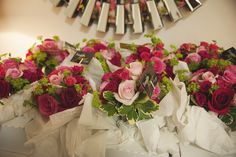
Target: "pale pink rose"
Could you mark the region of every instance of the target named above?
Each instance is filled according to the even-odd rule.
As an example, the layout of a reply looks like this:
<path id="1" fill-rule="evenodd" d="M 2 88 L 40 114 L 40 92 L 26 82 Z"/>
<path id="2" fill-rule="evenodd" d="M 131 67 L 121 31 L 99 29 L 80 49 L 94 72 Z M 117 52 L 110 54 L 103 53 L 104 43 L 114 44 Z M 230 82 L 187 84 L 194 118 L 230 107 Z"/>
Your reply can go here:
<path id="1" fill-rule="evenodd" d="M 195 62 L 195 63 L 199 63 L 201 60 L 201 56 L 199 54 L 195 53 L 191 53 L 186 57 L 185 61 L 188 63 Z"/>
<path id="2" fill-rule="evenodd" d="M 223 79 L 227 82 L 231 84 L 236 84 L 236 65 L 232 65 L 228 67 L 224 72 Z"/>
<path id="3" fill-rule="evenodd" d="M 115 52 L 114 51 L 102 50 L 101 49 L 101 53 L 104 58 L 108 60 L 110 60 L 115 56 Z"/>
<path id="4" fill-rule="evenodd" d="M 12 68 L 14 69 L 9 69 L 6 71 L 6 75 L 4 76 L 9 77 L 10 77 L 14 79 L 20 78 L 23 74 L 23 72 L 16 68 Z"/>
<path id="5" fill-rule="evenodd" d="M 166 65 L 160 58 L 154 57 L 150 60 L 154 61 L 154 69 L 157 74 L 161 74 L 166 68 Z"/>
<path id="6" fill-rule="evenodd" d="M 119 96 L 121 99 L 130 100 L 134 97 L 135 93 L 135 81 L 133 80 L 126 80 L 123 82 L 121 82 L 118 88 L 118 92 Z"/>
<path id="7" fill-rule="evenodd" d="M 192 81 L 198 81 L 200 76 L 207 70 L 203 69 L 200 69 L 202 70 L 199 70 L 192 74 L 191 82 Z"/>
<path id="8" fill-rule="evenodd" d="M 156 86 L 153 91 L 153 96 L 152 94 L 151 99 L 155 100 L 160 94 L 161 91 L 159 86 Z"/>
<path id="9" fill-rule="evenodd" d="M 216 78 L 212 72 L 206 71 L 208 72 L 203 73 L 202 76 L 203 81 L 208 81 L 212 83 L 215 83 L 216 82 Z M 200 81 L 201 81 L 201 80 L 200 79 Z"/>
<path id="10" fill-rule="evenodd" d="M 63 79 L 62 75 L 51 75 L 49 78 L 49 82 L 56 85 L 60 85 L 63 80 Z"/>
<path id="11" fill-rule="evenodd" d="M 133 62 L 129 64 L 129 69 L 128 70 L 130 71 L 131 75 L 136 76 L 140 76 L 141 75 L 143 70 L 143 66 L 141 62 Z"/>
<path id="12" fill-rule="evenodd" d="M 57 42 L 56 42 L 53 40 L 45 40 L 45 42 L 44 40 L 42 44 L 45 49 L 50 50 L 55 50 L 59 49 L 58 46 Z"/>

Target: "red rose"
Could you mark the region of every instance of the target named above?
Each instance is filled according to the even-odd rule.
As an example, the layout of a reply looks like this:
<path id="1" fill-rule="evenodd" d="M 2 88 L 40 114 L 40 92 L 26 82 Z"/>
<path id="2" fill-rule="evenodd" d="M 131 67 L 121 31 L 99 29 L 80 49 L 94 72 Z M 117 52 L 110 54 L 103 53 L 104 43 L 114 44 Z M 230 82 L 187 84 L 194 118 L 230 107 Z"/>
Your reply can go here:
<path id="1" fill-rule="evenodd" d="M 200 106 L 203 107 L 207 102 L 207 98 L 205 94 L 200 92 L 197 92 L 193 94 L 195 101 L 199 107 Z"/>
<path id="2" fill-rule="evenodd" d="M 76 78 L 72 76 L 68 76 L 68 77 L 64 79 L 66 85 L 68 86 L 72 86 L 77 83 L 77 82 Z"/>
<path id="3" fill-rule="evenodd" d="M 102 92 L 105 91 L 118 92 L 119 82 L 113 80 L 111 81 L 103 88 Z"/>
<path id="4" fill-rule="evenodd" d="M 41 78 L 41 74 L 37 72 L 32 72 L 29 70 L 24 70 L 23 73 L 23 77 L 29 81 L 31 83 L 36 81 L 40 79 Z M 40 70 L 39 71 L 40 73 Z"/>
<path id="5" fill-rule="evenodd" d="M 45 116 L 48 117 L 53 114 L 57 113 L 59 110 L 59 102 L 58 104 L 57 100 L 53 99 L 55 98 L 53 97 L 48 94 L 44 94 L 37 97 L 37 105 L 38 103 L 40 113 Z"/>
<path id="6" fill-rule="evenodd" d="M 87 80 L 82 76 L 75 76 L 76 81 L 77 79 L 77 84 L 83 84 L 87 82 Z"/>
<path id="7" fill-rule="evenodd" d="M 5 76 L 5 72 L 4 68 L 0 65 L 0 79 L 3 79 Z"/>
<path id="8" fill-rule="evenodd" d="M 103 44 L 99 43 L 97 44 L 95 44 L 93 48 L 94 48 L 94 49 L 97 53 L 98 51 L 107 49 L 107 46 Z"/>
<path id="9" fill-rule="evenodd" d="M 129 70 L 128 70 L 124 68 L 120 74 L 119 73 L 119 77 L 123 80 L 127 80 L 131 77 L 130 76 Z"/>
<path id="10" fill-rule="evenodd" d="M 172 67 L 168 65 L 167 64 L 165 71 L 167 74 L 167 76 L 173 79 L 175 78 L 175 75 L 173 71 L 173 67 Z"/>
<path id="11" fill-rule="evenodd" d="M 121 66 L 121 55 L 119 53 L 115 53 L 114 57 L 110 60 L 109 60 L 112 64 L 117 66 Z"/>
<path id="12" fill-rule="evenodd" d="M 197 53 L 202 57 L 200 58 L 206 59 L 204 58 L 210 59 L 211 57 L 211 55 L 206 51 L 201 51 Z"/>
<path id="13" fill-rule="evenodd" d="M 83 66 L 76 66 L 72 67 L 72 69 L 73 73 L 77 74 L 81 74 L 83 72 L 84 68 Z"/>
<path id="14" fill-rule="evenodd" d="M 105 73 L 102 77 L 102 81 L 108 81 L 112 76 L 113 75 L 112 72 L 107 72 L 109 73 Z"/>
<path id="15" fill-rule="evenodd" d="M 209 49 L 215 52 L 218 51 L 219 47 L 214 43 L 215 44 L 210 44 L 209 47 Z"/>
<path id="16" fill-rule="evenodd" d="M 10 92 L 10 85 L 7 81 L 3 80 L 0 80 L 0 99 L 3 98 L 7 98 L 9 96 Z"/>
<path id="17" fill-rule="evenodd" d="M 212 97 L 211 101 L 208 101 L 208 105 L 209 109 L 219 114 L 226 114 L 228 111 L 230 104 L 230 103 L 233 99 L 234 95 L 234 91 L 232 89 L 226 88 L 221 88 L 217 89 L 212 95 Z"/>
<path id="18" fill-rule="evenodd" d="M 140 56 L 143 61 L 150 61 L 151 55 L 149 52 L 142 52 Z"/>
<path id="19" fill-rule="evenodd" d="M 200 46 L 208 47 L 209 46 L 208 42 L 206 42 L 202 41 L 201 43 L 200 41 Z"/>
<path id="20" fill-rule="evenodd" d="M 201 92 L 208 92 L 208 91 L 211 87 L 212 83 L 209 81 L 205 81 L 200 84 L 200 88 Z"/>
<path id="21" fill-rule="evenodd" d="M 140 56 L 142 52 L 145 52 L 150 53 L 151 52 L 150 48 L 149 48 L 145 46 L 140 46 L 137 48 L 137 52 L 139 56 Z"/>
<path id="22" fill-rule="evenodd" d="M 75 88 L 73 87 L 68 87 L 70 88 L 66 88 L 62 90 L 60 95 L 61 97 L 61 102 L 62 102 L 61 106 L 66 109 L 72 108 L 79 105 L 78 103 L 79 103 L 82 98 L 82 96 L 78 94 Z"/>
<path id="23" fill-rule="evenodd" d="M 156 47 L 158 49 L 164 49 L 164 43 L 161 42 L 157 44 Z"/>
<path id="24" fill-rule="evenodd" d="M 133 62 L 138 59 L 136 55 L 137 54 L 132 54 L 127 57 L 126 58 L 126 59 L 125 63 L 128 64 L 132 62 Z"/>

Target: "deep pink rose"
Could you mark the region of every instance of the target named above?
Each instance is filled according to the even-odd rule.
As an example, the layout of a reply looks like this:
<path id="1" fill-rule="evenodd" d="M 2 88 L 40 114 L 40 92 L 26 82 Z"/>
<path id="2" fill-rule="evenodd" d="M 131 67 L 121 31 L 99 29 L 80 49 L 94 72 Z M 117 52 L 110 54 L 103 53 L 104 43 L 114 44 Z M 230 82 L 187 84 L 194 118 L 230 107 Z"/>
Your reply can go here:
<path id="1" fill-rule="evenodd" d="M 49 82 L 56 85 L 60 85 L 63 80 L 63 75 L 56 75 L 52 74 L 54 75 L 50 75 L 49 80 Z"/>
<path id="2" fill-rule="evenodd" d="M 24 70 L 23 73 L 23 77 L 29 81 L 31 83 L 36 81 L 40 79 L 40 75 L 39 77 L 37 71 L 35 72 L 29 71 L 31 70 Z"/>
<path id="3" fill-rule="evenodd" d="M 149 48 L 146 46 L 140 46 L 137 48 L 137 52 L 139 56 L 144 52 L 150 53 L 151 52 L 150 48 Z"/>
<path id="4" fill-rule="evenodd" d="M 154 61 L 154 69 L 157 74 L 161 74 L 163 71 L 164 73 L 164 71 L 166 68 L 166 64 L 160 59 L 156 57 L 154 57 L 153 56 L 152 61 Z"/>
<path id="5" fill-rule="evenodd" d="M 120 53 L 115 53 L 115 54 L 111 60 L 109 60 L 112 64 L 120 67 L 121 65 L 121 57 Z"/>
<path id="6" fill-rule="evenodd" d="M 217 79 L 217 85 L 222 88 L 232 88 L 232 86 L 231 82 L 226 81 L 223 77 L 224 76 L 219 76 Z"/>
<path id="7" fill-rule="evenodd" d="M 117 93 L 118 92 L 119 82 L 113 80 L 111 81 L 105 85 L 103 86 L 105 86 L 102 91 L 107 91 L 116 92 Z"/>
<path id="8" fill-rule="evenodd" d="M 113 75 L 112 72 L 107 72 L 109 73 L 105 73 L 102 77 L 102 81 L 106 81 L 109 80 L 112 76 Z"/>
<path id="9" fill-rule="evenodd" d="M 74 108 L 72 107 L 78 106 L 80 101 L 82 98 L 82 96 L 78 94 L 75 88 L 73 87 L 68 87 L 70 88 L 66 88 L 62 90 L 60 95 L 61 97 L 61 102 L 62 102 L 61 106 L 65 109 Z"/>
<path id="10" fill-rule="evenodd" d="M 164 53 L 163 50 L 157 50 L 153 52 L 153 53 L 155 57 L 162 58 Z"/>
<path id="11" fill-rule="evenodd" d="M 83 72 L 84 68 L 83 66 L 76 66 L 72 67 L 72 69 L 73 73 L 77 74 L 81 74 Z"/>
<path id="12" fill-rule="evenodd" d="M 28 70 L 32 72 L 36 72 L 37 70 L 37 66 L 33 61 L 25 60 L 25 62 L 19 65 L 19 69 L 22 71 Z"/>
<path id="13" fill-rule="evenodd" d="M 20 78 L 23 74 L 23 72 L 16 68 L 12 68 L 14 69 L 8 69 L 6 72 L 6 77 L 10 77 L 14 79 Z"/>
<path id="14" fill-rule="evenodd" d="M 119 77 L 123 80 L 128 80 L 130 78 L 130 74 L 129 70 L 124 68 L 120 74 L 119 73 Z"/>
<path id="15" fill-rule="evenodd" d="M 82 76 L 75 76 L 75 78 L 78 84 L 84 84 L 88 81 Z"/>
<path id="16" fill-rule="evenodd" d="M 160 94 L 161 90 L 159 86 L 156 86 L 153 91 L 153 93 L 151 97 L 151 99 L 155 100 L 156 99 L 157 99 Z"/>
<path id="17" fill-rule="evenodd" d="M 88 53 L 91 52 L 97 52 L 93 49 L 95 48 L 88 47 L 84 47 L 83 49 L 82 47 L 82 52 Z"/>
<path id="18" fill-rule="evenodd" d="M 98 44 L 95 44 L 93 48 L 94 48 L 95 52 L 100 52 L 98 51 L 103 50 L 107 49 L 107 46 L 106 45 L 101 43 L 96 43 Z"/>
<path id="19" fill-rule="evenodd" d="M 137 60 L 138 59 L 136 55 L 137 54 L 132 54 L 130 55 L 126 58 L 126 59 L 125 63 L 128 64 Z"/>
<path id="20" fill-rule="evenodd" d="M 5 98 L 7 98 L 9 96 L 10 92 L 10 85 L 7 81 L 3 80 L 0 79 L 0 99 Z"/>
<path id="21" fill-rule="evenodd" d="M 208 92 L 208 91 L 211 87 L 212 83 L 208 81 L 203 81 L 205 82 L 200 83 L 200 88 L 201 92 Z"/>
<path id="22" fill-rule="evenodd" d="M 215 112 L 219 114 L 226 114 L 228 112 L 229 106 L 232 104 L 230 104 L 233 99 L 234 95 L 234 91 L 232 89 L 226 88 L 221 88 L 217 89 L 212 95 L 212 97 L 211 101 L 208 101 L 208 106 L 210 110 Z"/>
<path id="23" fill-rule="evenodd" d="M 37 97 L 37 105 L 38 103 L 40 113 L 45 116 L 48 117 L 53 114 L 57 113 L 59 110 L 59 104 L 56 99 L 48 94 L 44 94 Z"/>
<path id="24" fill-rule="evenodd" d="M 2 66 L 1 64 L 0 66 L 0 79 L 6 78 L 5 77 L 5 71 L 3 67 Z"/>
<path id="25" fill-rule="evenodd" d="M 236 84 L 236 65 L 232 65 L 228 67 L 224 72 L 223 79 L 227 82 L 231 84 Z"/>
<path id="26" fill-rule="evenodd" d="M 151 55 L 149 52 L 142 52 L 140 56 L 140 57 L 142 60 L 148 62 L 146 61 L 150 61 Z"/>
<path id="27" fill-rule="evenodd" d="M 66 51 L 60 51 L 60 53 L 56 54 L 54 57 L 60 64 L 63 60 L 64 62 L 64 59 L 70 54 Z"/>
<path id="28" fill-rule="evenodd" d="M 68 77 L 64 79 L 66 85 L 68 86 L 72 86 L 76 84 L 77 82 L 76 78 L 72 76 L 68 76 Z"/>
<path id="29" fill-rule="evenodd" d="M 206 42 L 202 41 L 201 43 L 200 41 L 200 46 L 207 47 L 209 46 L 208 42 Z"/>
<path id="30" fill-rule="evenodd" d="M 219 50 L 219 47 L 214 43 L 215 44 L 210 44 L 209 47 L 209 49 L 215 52 Z"/>
<path id="31" fill-rule="evenodd" d="M 202 107 L 207 104 L 207 98 L 205 94 L 201 92 L 197 92 L 193 94 L 195 101 L 197 104 L 197 105 Z"/>
<path id="32" fill-rule="evenodd" d="M 208 52 L 206 48 L 207 47 L 201 46 L 197 49 L 197 53 L 201 56 L 202 59 L 208 58 L 207 59 L 211 58 L 211 56 Z"/>
<path id="33" fill-rule="evenodd" d="M 199 54 L 195 53 L 192 53 L 188 54 L 189 55 L 185 58 L 185 62 L 189 63 L 193 62 L 198 63 L 201 61 L 201 56 Z"/>
<path id="34" fill-rule="evenodd" d="M 2 66 L 6 72 L 9 68 L 10 69 L 18 68 L 18 64 L 15 60 L 11 59 L 5 59 L 7 60 L 3 60 L 3 62 Z"/>

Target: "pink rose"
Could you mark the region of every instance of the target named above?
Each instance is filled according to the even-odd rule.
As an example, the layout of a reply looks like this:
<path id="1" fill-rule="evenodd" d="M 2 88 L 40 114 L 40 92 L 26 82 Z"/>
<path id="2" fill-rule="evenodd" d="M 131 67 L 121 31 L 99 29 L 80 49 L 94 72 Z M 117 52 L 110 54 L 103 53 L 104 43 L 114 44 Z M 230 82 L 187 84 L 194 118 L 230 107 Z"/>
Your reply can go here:
<path id="1" fill-rule="evenodd" d="M 10 77 L 9 76 L 14 79 L 16 79 L 22 76 L 23 74 L 23 72 L 16 68 L 12 68 L 14 69 L 8 69 L 6 72 L 6 77 Z"/>
<path id="2" fill-rule="evenodd" d="M 198 63 L 201 61 L 201 56 L 199 54 L 195 53 L 192 53 L 188 54 L 189 55 L 185 58 L 185 62 L 189 63 L 193 62 Z"/>
<path id="3" fill-rule="evenodd" d="M 144 52 L 150 53 L 151 51 L 151 49 L 144 45 L 145 46 L 140 46 L 137 48 L 137 52 L 139 56 Z"/>
<path id="4" fill-rule="evenodd" d="M 76 78 L 72 76 L 67 76 L 69 77 L 65 78 L 65 80 L 64 80 L 66 85 L 68 86 L 72 86 L 77 83 L 77 82 Z"/>
<path id="5" fill-rule="evenodd" d="M 114 65 L 120 67 L 121 65 L 121 57 L 120 53 L 118 53 L 116 52 L 114 56 L 113 56 L 111 60 L 108 60 Z"/>
<path id="6" fill-rule="evenodd" d="M 153 53 L 155 57 L 162 58 L 164 53 L 163 50 L 157 50 L 153 52 Z"/>
<path id="7" fill-rule="evenodd" d="M 77 74 L 81 74 L 83 72 L 84 68 L 83 66 L 76 66 L 72 67 L 72 69 L 73 73 Z"/>
<path id="8" fill-rule="evenodd" d="M 232 65 L 228 67 L 224 72 L 223 79 L 227 82 L 231 84 L 236 84 L 236 65 Z"/>
<path id="9" fill-rule="evenodd" d="M 58 48 L 58 43 L 57 45 L 56 41 L 50 39 L 48 40 L 44 40 L 42 44 L 43 47 L 48 50 L 57 50 Z"/>
<path id="10" fill-rule="evenodd" d="M 130 71 L 129 70 L 124 68 L 120 73 L 119 76 L 122 80 L 126 80 L 130 79 Z"/>
<path id="11" fill-rule="evenodd" d="M 93 49 L 95 48 L 87 47 L 87 46 L 83 48 L 82 47 L 82 52 L 86 52 L 84 53 L 88 52 L 86 53 L 91 52 L 97 52 Z"/>
<path id="12" fill-rule="evenodd" d="M 107 72 L 109 73 L 105 73 L 102 77 L 102 81 L 106 81 L 109 80 L 112 76 L 113 75 L 112 72 Z"/>
<path id="13" fill-rule="evenodd" d="M 99 51 L 107 49 L 107 45 L 106 47 L 105 43 L 98 43 L 96 44 L 95 44 L 93 48 L 94 48 L 95 52 L 99 52 Z"/>
<path id="14" fill-rule="evenodd" d="M 157 99 L 160 94 L 161 91 L 159 86 L 156 86 L 153 91 L 153 96 L 152 94 L 151 99 L 155 100 L 156 99 Z"/>
<path id="15" fill-rule="evenodd" d="M 126 59 L 125 63 L 128 64 L 137 60 L 138 59 L 136 55 L 134 54 L 130 54 L 132 55 L 129 55 Z"/>
<path id="16" fill-rule="evenodd" d="M 119 87 L 118 88 L 118 92 L 119 96 L 121 99 L 130 100 L 134 97 L 135 93 L 135 81 L 133 80 L 127 80 L 125 81 L 120 83 Z"/>
<path id="17" fill-rule="evenodd" d="M 51 75 L 49 78 L 49 82 L 56 85 L 60 85 L 63 80 L 63 76 L 61 75 Z"/>
<path id="18" fill-rule="evenodd" d="M 37 65 L 32 61 L 25 60 L 24 63 L 19 65 L 19 68 L 21 71 L 28 70 L 32 72 L 36 72 L 37 70 Z"/>
<path id="19" fill-rule="evenodd" d="M 8 69 L 18 68 L 18 64 L 15 60 L 11 59 L 7 59 L 3 61 L 3 65 L 2 66 L 6 72 Z"/>
<path id="20" fill-rule="evenodd" d="M 207 42 L 202 41 L 201 43 L 200 41 L 200 46 L 207 47 L 209 46 L 209 43 Z"/>
<path id="21" fill-rule="evenodd" d="M 142 60 L 148 62 L 146 61 L 150 61 L 151 55 L 149 52 L 142 52 L 140 56 L 140 57 Z"/>
<path id="22" fill-rule="evenodd" d="M 128 69 L 130 72 L 132 76 L 137 77 L 141 75 L 143 70 L 143 66 L 141 62 L 133 62 L 129 64 L 129 69 Z"/>
<path id="23" fill-rule="evenodd" d="M 60 51 L 60 53 L 56 54 L 54 58 L 60 63 L 61 62 L 70 54 L 66 51 Z"/>
<path id="24" fill-rule="evenodd" d="M 202 74 L 202 78 L 204 81 L 208 81 L 212 83 L 215 83 L 216 82 L 216 78 L 212 72 L 206 71 L 208 72 L 206 72 Z"/>
<path id="25" fill-rule="evenodd" d="M 201 57 L 203 59 L 207 58 L 211 58 L 211 57 L 207 50 L 204 46 L 200 46 L 197 51 L 197 52 Z"/>
<path id="26" fill-rule="evenodd" d="M 105 81 L 101 83 L 99 90 L 102 91 L 103 91 L 104 87 L 105 88 L 109 82 L 107 81 Z"/>
<path id="27" fill-rule="evenodd" d="M 162 74 L 160 73 L 164 72 L 165 68 L 166 70 L 166 65 L 160 58 L 154 57 L 153 56 L 152 61 L 154 61 L 154 69 L 157 74 Z"/>
<path id="28" fill-rule="evenodd" d="M 40 113 L 45 116 L 48 117 L 53 114 L 57 113 L 59 110 L 59 104 L 54 97 L 53 97 L 48 94 L 44 94 L 39 96 L 38 95 L 37 101 L 37 105 L 38 103 Z"/>

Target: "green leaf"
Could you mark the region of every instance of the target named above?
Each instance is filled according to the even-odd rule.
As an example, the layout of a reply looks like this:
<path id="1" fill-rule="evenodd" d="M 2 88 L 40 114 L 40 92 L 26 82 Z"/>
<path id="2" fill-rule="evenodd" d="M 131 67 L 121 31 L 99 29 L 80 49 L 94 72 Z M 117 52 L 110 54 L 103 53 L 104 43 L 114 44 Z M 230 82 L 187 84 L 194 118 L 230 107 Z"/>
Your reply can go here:
<path id="1" fill-rule="evenodd" d="M 143 110 L 138 110 L 138 114 L 139 116 L 138 120 L 140 120 L 151 119 L 152 117 L 152 115 L 148 113 L 144 113 Z"/>
<path id="2" fill-rule="evenodd" d="M 53 35 L 53 39 L 56 41 L 60 41 L 60 40 L 59 36 L 55 35 L 54 37 Z"/>
<path id="3" fill-rule="evenodd" d="M 100 108 L 108 114 L 108 116 L 115 116 L 113 115 L 117 114 L 117 110 L 114 104 L 110 103 L 106 104 L 103 104 Z"/>
<path id="4" fill-rule="evenodd" d="M 158 104 L 154 101 L 149 99 L 148 101 L 142 104 L 139 104 L 139 109 L 140 109 L 145 113 L 150 113 L 159 109 L 159 108 Z"/>
<path id="5" fill-rule="evenodd" d="M 133 105 L 128 106 L 124 105 L 120 107 L 118 111 L 121 115 L 125 116 L 129 122 L 129 123 L 133 123 L 137 121 L 138 117 L 138 114 L 135 109 Z"/>
<path id="6" fill-rule="evenodd" d="M 100 62 L 105 73 L 108 72 L 110 72 L 110 70 L 107 64 L 105 59 L 102 55 L 102 54 L 98 52 L 94 54 L 96 55 L 95 56 L 99 61 Z"/>
<path id="7" fill-rule="evenodd" d="M 102 104 L 99 97 L 100 96 L 98 91 L 94 91 L 93 94 L 93 98 L 92 103 L 93 107 L 98 108 L 100 108 Z"/>
<path id="8" fill-rule="evenodd" d="M 104 93 L 103 91 L 103 95 L 104 99 L 110 102 L 116 101 L 116 100 L 113 93 L 109 91 L 105 91 Z"/>

